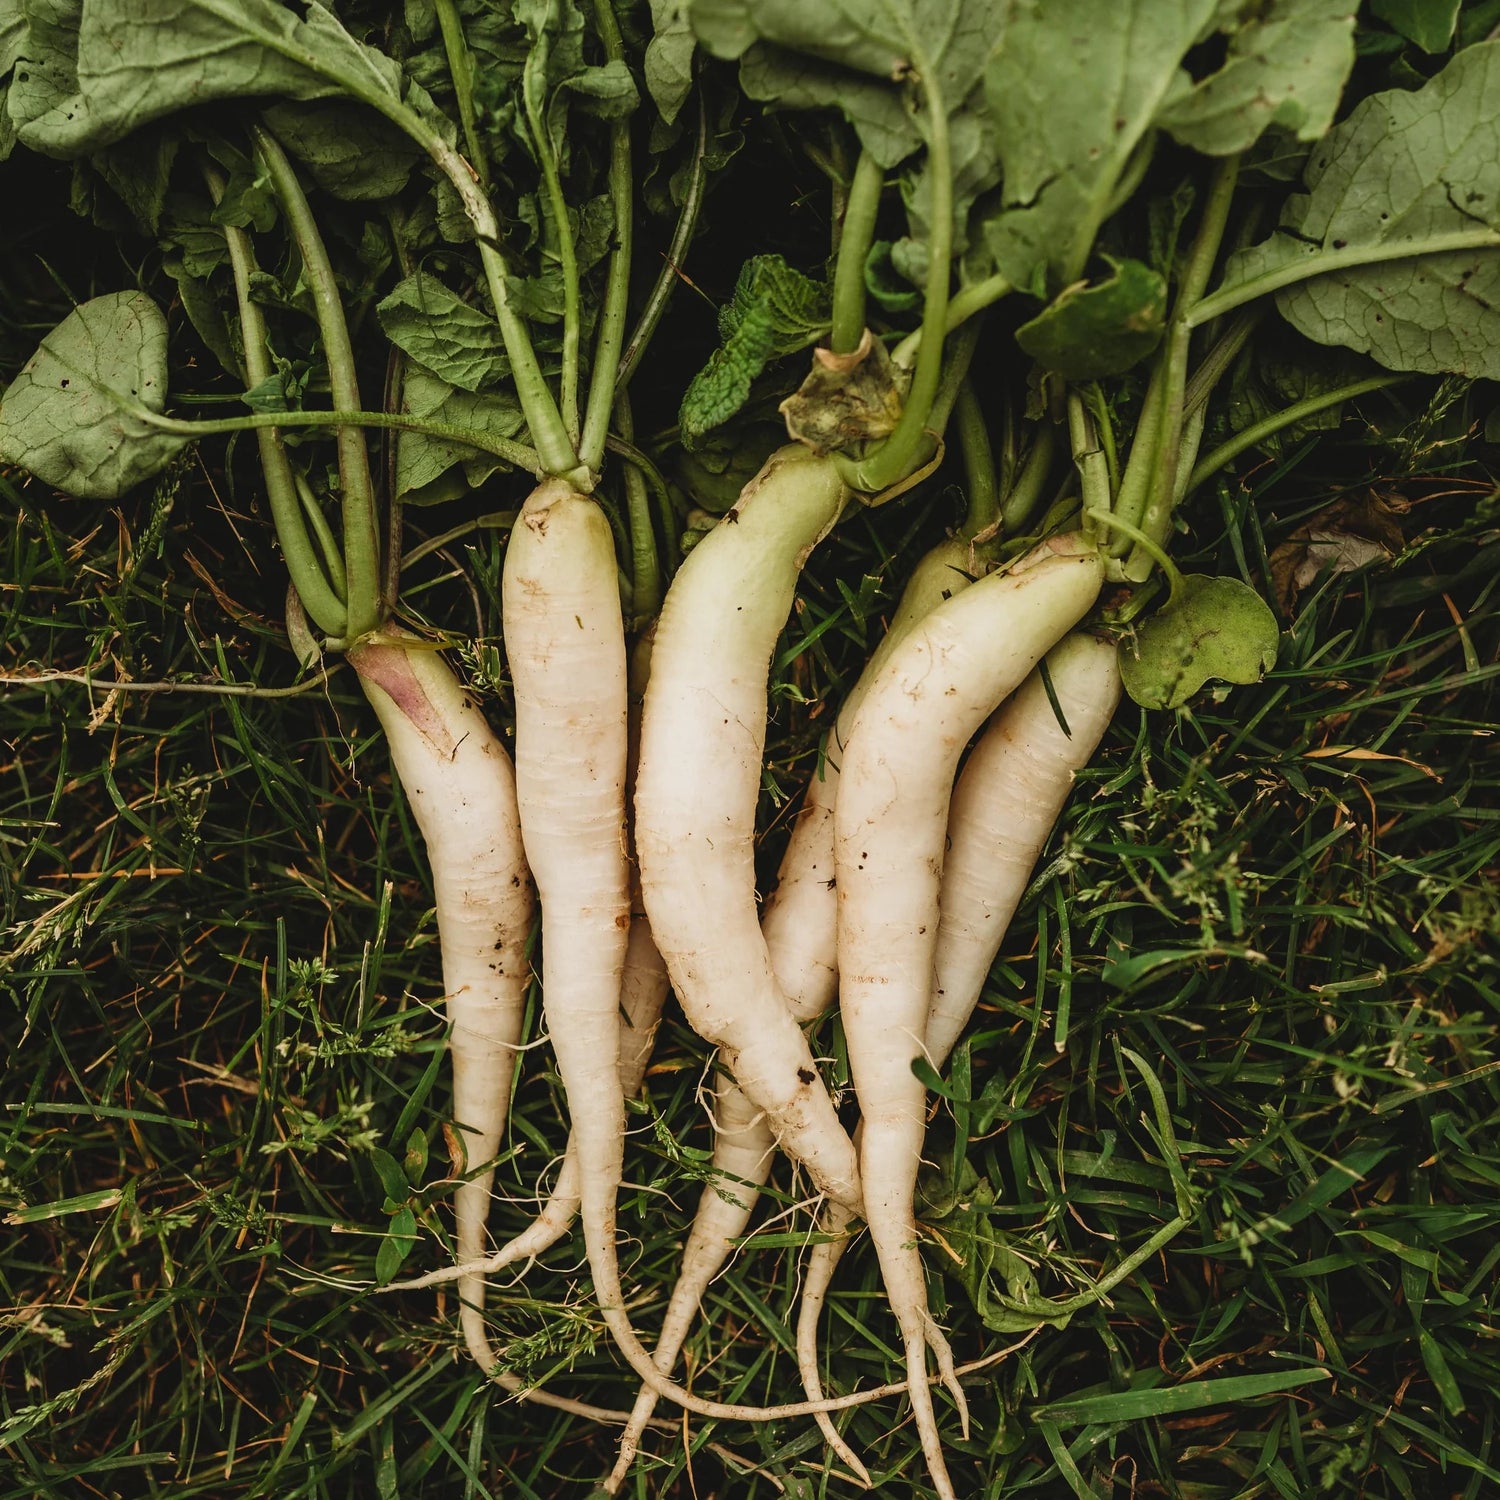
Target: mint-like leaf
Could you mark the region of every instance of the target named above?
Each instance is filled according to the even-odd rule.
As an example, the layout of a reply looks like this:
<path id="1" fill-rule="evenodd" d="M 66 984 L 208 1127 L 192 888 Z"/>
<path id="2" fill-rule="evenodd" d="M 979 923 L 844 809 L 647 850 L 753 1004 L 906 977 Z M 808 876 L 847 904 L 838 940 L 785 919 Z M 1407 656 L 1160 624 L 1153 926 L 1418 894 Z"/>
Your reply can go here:
<path id="1" fill-rule="evenodd" d="M 742 267 L 731 302 L 719 314 L 720 345 L 690 385 L 684 397 L 679 416 L 683 445 L 691 450 L 707 433 L 729 420 L 748 400 L 752 383 L 770 361 L 793 354 L 817 342 L 830 327 L 831 313 L 828 289 L 789 266 L 779 255 L 755 256 Z"/>

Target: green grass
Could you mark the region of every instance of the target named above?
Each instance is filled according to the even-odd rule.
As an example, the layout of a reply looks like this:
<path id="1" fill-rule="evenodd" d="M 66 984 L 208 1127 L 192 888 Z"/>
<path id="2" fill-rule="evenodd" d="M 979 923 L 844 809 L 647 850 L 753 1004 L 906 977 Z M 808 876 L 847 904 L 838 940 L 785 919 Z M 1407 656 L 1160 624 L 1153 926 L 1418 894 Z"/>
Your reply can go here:
<path id="1" fill-rule="evenodd" d="M 1500 1484 L 1493 1335 L 1500 1194 L 1497 930 L 1494 568 L 1462 570 L 1496 541 L 1471 492 L 1416 510 L 1434 536 L 1407 567 L 1326 580 L 1302 599 L 1275 674 L 1170 718 L 1126 707 L 1063 819 L 934 1114 L 926 1215 L 935 1307 L 965 1360 L 1020 1345 L 970 1384 L 970 1438 L 940 1399 L 956 1483 L 969 1494 L 1483 1496 Z M 108 694 L 66 682 L 6 686 L 0 869 L 5 903 L 0 1278 L 0 1495 L 540 1496 L 581 1493 L 609 1467 L 610 1432 L 489 1388 L 459 1350 L 451 1295 L 374 1293 L 374 1266 L 390 1220 L 371 1147 L 411 1158 L 418 1229 L 407 1267 L 436 1267 L 449 1254 L 438 960 L 421 849 L 347 672 L 283 698 Z M 109 515 L 5 482 L 3 645 L 5 665 L 288 686 L 296 671 L 274 630 L 277 584 L 234 552 L 234 535 L 261 522 L 190 463 L 147 503 Z M 822 727 L 807 703 L 856 664 L 862 641 L 947 502 L 862 521 L 831 549 L 788 640 L 768 784 L 793 789 Z M 705 1051 L 677 1022 L 666 1028 L 634 1135 L 620 1217 L 637 1321 L 648 1330 L 663 1306 L 699 1181 Z M 749 1401 L 785 1399 L 805 1214 L 786 1171 L 750 1242 L 714 1286 L 686 1366 L 694 1389 Z M 607 1346 L 575 1239 L 492 1294 L 494 1335 L 525 1376 L 599 1405 L 629 1406 L 634 1384 Z M 809 1422 L 753 1427 L 692 1421 L 651 1437 L 632 1494 L 848 1495 Z M 565 1115 L 545 1048 L 525 1055 L 491 1229 L 500 1238 L 523 1225 L 566 1137 Z M 890 1379 L 898 1363 L 871 1256 L 858 1246 L 842 1268 L 826 1324 L 827 1379 L 839 1391 Z M 1268 494 L 1226 485 L 1222 509 L 1200 504 L 1199 555 L 1249 567 L 1322 498 L 1293 463 Z M 889 1400 L 840 1420 L 883 1495 L 929 1494 L 904 1406 Z M 482 636 L 494 642 L 498 547 L 485 537 L 470 550 Z M 1158 1248 L 1101 1299 L 1094 1283 L 1155 1236 Z M 474 612 L 468 592 L 435 580 L 422 606 Z"/>
<path id="2" fill-rule="evenodd" d="M 1500 518 L 1465 394 L 1289 449 L 1199 497 L 1180 557 L 1265 584 L 1272 550 L 1343 488 L 1404 497 L 1409 550 L 1394 566 L 1318 581 L 1296 603 L 1277 670 L 1260 686 L 1204 695 L 1180 716 L 1123 711 L 1061 821 L 933 1112 L 923 1218 L 934 1306 L 964 1360 L 1013 1351 L 969 1381 L 970 1438 L 938 1397 L 956 1483 L 971 1495 L 1478 1498 L 1500 1492 L 1496 1429 L 1500 1110 L 1500 765 L 1494 753 Z M 374 726 L 347 669 L 301 688 L 280 629 L 283 589 L 244 452 L 208 451 L 119 509 L 78 505 L 6 475 L 0 482 L 0 1402 L 0 1496 L 541 1497 L 585 1494 L 612 1461 L 608 1428 L 506 1397 L 461 1352 L 452 1292 L 376 1293 L 377 1257 L 426 1271 L 451 1255 L 441 985 L 426 863 Z M 910 565 L 962 507 L 937 485 L 843 527 L 816 558 L 775 668 L 761 863 L 769 875 L 841 683 L 851 681 Z M 670 1015 L 633 1128 L 620 1216 L 627 1283 L 643 1331 L 661 1315 L 703 1174 L 707 1051 Z M 695 1391 L 758 1403 L 796 1393 L 791 1331 L 810 1213 L 784 1164 L 741 1252 L 712 1288 L 684 1368 Z M 515 1370 L 561 1394 L 620 1409 L 635 1391 L 595 1312 L 577 1237 L 491 1291 L 492 1334 Z M 713 1424 L 691 1419 L 651 1435 L 632 1496 L 852 1496 L 811 1423 Z M 501 536 L 486 530 L 424 559 L 408 577 L 407 605 L 478 643 L 467 662 L 498 725 L 509 715 L 497 632 Z M 566 1110 L 544 1045 L 520 1069 L 491 1230 L 501 1240 L 525 1225 L 566 1141 Z M 891 1380 L 900 1367 L 872 1256 L 862 1243 L 845 1258 L 825 1321 L 826 1381 L 838 1391 Z M 838 1419 L 887 1496 L 930 1495 L 905 1404 L 891 1399 Z M 18 255 L 0 298 L 0 361 L 8 373 L 55 317 L 57 285 Z M 41 672 L 254 687 L 250 694 L 122 693 L 24 676 Z M 836 1022 L 816 1038 L 837 1085 L 848 1085 Z M 388 1232 L 401 1206 L 415 1215 L 414 1240 Z"/>

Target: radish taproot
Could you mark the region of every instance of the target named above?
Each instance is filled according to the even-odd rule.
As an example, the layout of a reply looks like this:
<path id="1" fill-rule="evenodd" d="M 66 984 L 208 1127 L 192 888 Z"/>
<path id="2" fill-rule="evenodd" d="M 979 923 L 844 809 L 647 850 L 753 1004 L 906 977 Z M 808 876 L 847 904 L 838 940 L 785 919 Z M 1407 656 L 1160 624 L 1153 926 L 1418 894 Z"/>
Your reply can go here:
<path id="1" fill-rule="evenodd" d="M 1114 644 L 1077 631 L 1049 652 L 1044 662 L 1067 730 L 1059 721 L 1038 668 L 1001 707 L 974 746 L 955 785 L 949 809 L 932 990 L 925 1031 L 925 1055 L 934 1069 L 942 1069 L 974 1010 L 1005 935 L 1076 776 L 1092 759 L 1118 705 L 1121 687 Z M 822 1400 L 817 1347 L 818 1322 L 835 1269 L 852 1239 L 853 1215 L 831 1203 L 819 1223 L 822 1241 L 813 1247 L 804 1277 L 796 1333 L 798 1360 L 807 1397 Z M 824 1413 L 815 1414 L 828 1442 L 863 1476 L 864 1468 Z"/>
<path id="2" fill-rule="evenodd" d="M 840 1123 L 803 1034 L 788 1009 L 758 922 L 753 853 L 754 823 L 767 718 L 767 683 L 772 649 L 788 617 L 800 566 L 837 519 L 848 493 L 834 465 L 799 448 L 783 448 L 772 456 L 720 523 L 691 552 L 668 591 L 658 625 L 643 715 L 641 759 L 635 794 L 635 833 L 645 907 L 680 1002 L 696 1032 L 721 1048 L 721 1064 L 767 1116 L 779 1145 L 804 1164 L 818 1189 L 851 1206 L 860 1200 L 854 1148 Z"/>
<path id="3" fill-rule="evenodd" d="M 864 1212 L 903 1340 L 922 1445 L 940 1496 L 952 1496 L 925 1373 L 928 1346 L 967 1421 L 948 1346 L 929 1314 L 914 1220 L 915 1184 L 925 1129 L 925 1088 L 911 1070 L 912 1059 L 922 1055 L 932 981 L 949 804 L 959 757 L 974 732 L 1055 643 L 1093 606 L 1104 576 L 1098 553 L 1072 537 L 1039 546 L 1009 570 L 978 582 L 928 615 L 895 651 L 859 709 L 844 757 L 835 820 L 840 1004 L 851 1069 L 864 1121 L 859 1163 L 864 1183 Z"/>
<path id="4" fill-rule="evenodd" d="M 514 771 L 502 744 L 440 656 L 426 645 L 391 642 L 359 645 L 347 655 L 384 730 L 394 769 L 428 849 L 449 1018 L 454 1120 L 471 1166 L 489 1162 L 496 1154 L 504 1130 L 530 972 L 525 952 L 535 904 L 521 842 Z M 482 1256 L 494 1168 L 466 1177 L 455 1194 L 456 1254 L 461 1263 Z M 476 1271 L 459 1279 L 462 1334 L 477 1359 L 489 1352 L 483 1326 L 484 1274 Z"/>

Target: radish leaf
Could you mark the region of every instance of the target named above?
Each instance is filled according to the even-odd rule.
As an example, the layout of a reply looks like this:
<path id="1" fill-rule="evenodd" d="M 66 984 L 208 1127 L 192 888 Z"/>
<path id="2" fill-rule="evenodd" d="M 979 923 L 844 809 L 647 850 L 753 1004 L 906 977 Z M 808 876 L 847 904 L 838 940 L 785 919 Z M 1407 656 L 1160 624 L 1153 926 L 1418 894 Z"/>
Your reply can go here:
<path id="1" fill-rule="evenodd" d="M 329 10 L 312 0 L 305 19 L 270 0 L 100 0 L 83 9 L 77 32 L 76 92 L 57 99 L 53 107 L 30 116 L 19 128 L 20 140 L 37 151 L 66 158 L 86 154 L 120 139 L 146 123 L 183 108 L 223 98 L 272 95 L 303 100 L 346 92 L 399 104 L 402 77 L 396 63 L 353 39 Z M 64 83 L 66 59 L 55 47 L 40 64 Z"/>
<path id="2" fill-rule="evenodd" d="M 817 342 L 829 329 L 831 314 L 827 288 L 790 267 L 779 255 L 762 255 L 748 260 L 741 269 L 731 302 L 719 312 L 720 345 L 686 391 L 679 415 L 683 445 L 691 450 L 709 431 L 729 420 L 748 400 L 752 383 L 770 361 L 793 354 Z"/>
<path id="3" fill-rule="evenodd" d="M 1093 285 L 1081 282 L 1064 290 L 1043 312 L 1017 330 L 1017 344 L 1043 367 L 1057 372 L 1070 381 L 1087 381 L 1124 373 L 1157 348 L 1163 332 L 1167 298 L 1164 278 L 1140 261 L 1111 262 L 1112 275 Z"/>
<path id="4" fill-rule="evenodd" d="M 1186 145 L 1219 156 L 1245 150 L 1273 122 L 1293 129 L 1301 139 L 1314 139 L 1327 128 L 1353 60 L 1352 5 L 1342 0 L 1272 0 L 1266 4 L 1215 4 L 1215 0 L 1126 0 L 1105 7 L 1083 0 L 1019 0 L 987 65 L 985 86 L 1004 169 L 1003 211 L 987 227 L 999 268 L 1014 285 L 1043 295 L 1080 278 L 1100 226 L 1116 207 L 1115 196 L 1137 152 L 1149 149 L 1151 131 L 1165 127 Z M 1229 55 L 1221 68 L 1196 83 L 1182 64 L 1191 49 L 1217 28 L 1229 33 Z"/>
<path id="5" fill-rule="evenodd" d="M 434 276 L 418 271 L 404 280 L 376 307 L 381 327 L 393 344 L 450 385 L 473 393 L 498 381 L 509 372 L 509 362 L 494 318 L 463 301 Z"/>
<path id="6" fill-rule="evenodd" d="M 1156 121 L 1183 144 L 1210 155 L 1228 155 L 1249 149 L 1268 126 L 1276 125 L 1304 141 L 1316 140 L 1328 130 L 1354 61 L 1354 29 L 1357 0 L 1272 0 L 1268 3 L 1244 3 L 1220 28 L 1228 37 L 1228 54 L 1222 66 L 1186 91 L 1175 93 Z"/>
<path id="7" fill-rule="evenodd" d="M 1146 708 L 1171 709 L 1184 705 L 1210 678 L 1243 684 L 1257 682 L 1275 662 L 1280 639 L 1274 614 L 1254 590 L 1236 578 L 1186 575 L 1179 595 L 1138 628 L 1133 642 L 1122 642 L 1119 657 L 1123 686 L 1135 702 Z"/>
<path id="8" fill-rule="evenodd" d="M 501 460 L 449 438 L 405 430 L 397 438 L 396 493 L 408 503 L 430 503 L 462 495 L 475 488 L 496 471 L 507 467 Z M 476 394 L 456 389 L 417 364 L 409 367 L 403 389 L 404 406 L 410 415 L 456 427 L 462 427 L 504 438 L 515 437 L 524 428 L 524 416 L 513 395 L 499 392 Z M 447 486 L 433 487 L 458 463 L 465 467 L 462 484 L 455 478 Z"/>
<path id="9" fill-rule="evenodd" d="M 1309 193 L 1289 199 L 1279 232 L 1230 260 L 1224 287 L 1242 296 L 1307 262 L 1308 276 L 1278 292 L 1277 307 L 1293 326 L 1314 340 L 1367 352 L 1388 368 L 1500 379 L 1500 181 L 1500 42 L 1467 48 L 1419 91 L 1394 90 L 1369 97 L 1314 151 L 1304 178 Z M 1466 233 L 1483 241 L 1487 231 L 1494 233 L 1494 246 L 1440 252 L 1443 237 Z M 1316 275 L 1317 257 L 1331 253 L 1350 261 L 1367 253 L 1370 260 Z"/>
<path id="10" fill-rule="evenodd" d="M 0 400 L 0 462 L 22 466 L 47 483 L 79 499 L 116 499 L 142 480 L 160 473 L 189 440 L 155 430 L 139 413 L 164 411 L 167 385 L 167 326 L 157 303 L 138 291 L 105 295 L 80 305 L 48 335 Z"/>

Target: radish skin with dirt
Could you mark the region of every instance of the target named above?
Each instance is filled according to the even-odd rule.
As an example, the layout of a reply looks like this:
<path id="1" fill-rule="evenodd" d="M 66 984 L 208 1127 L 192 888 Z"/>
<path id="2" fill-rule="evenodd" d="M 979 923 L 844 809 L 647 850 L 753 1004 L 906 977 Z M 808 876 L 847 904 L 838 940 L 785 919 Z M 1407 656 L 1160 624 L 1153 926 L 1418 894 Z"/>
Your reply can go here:
<path id="1" fill-rule="evenodd" d="M 493 1160 L 504 1132 L 530 971 L 525 952 L 535 903 L 521 840 L 513 767 L 500 741 L 438 653 L 423 646 L 381 643 L 358 646 L 347 654 L 387 737 L 393 766 L 427 847 L 431 867 L 449 1020 L 454 1119 L 471 1168 Z M 455 1195 L 456 1255 L 461 1263 L 483 1256 L 494 1172 L 489 1167 L 461 1183 Z M 493 1363 L 483 1322 L 485 1275 L 474 1271 L 459 1279 L 462 1333 L 471 1352 L 486 1367 Z"/>
<path id="2" fill-rule="evenodd" d="M 766 691 L 771 653 L 788 616 L 801 564 L 836 521 L 848 494 L 835 466 L 798 447 L 776 452 L 722 521 L 690 554 L 668 592 L 657 627 L 651 679 L 645 697 L 635 830 L 642 894 L 652 929 L 687 1017 L 698 1033 L 721 1047 L 721 1064 L 767 1116 L 779 1145 L 804 1164 L 818 1189 L 851 1206 L 860 1200 L 853 1145 L 838 1119 L 804 1036 L 789 1012 L 758 923 L 754 866 L 754 824 L 767 717 Z"/>
<path id="3" fill-rule="evenodd" d="M 1007 572 L 982 580 L 928 615 L 893 654 L 859 710 L 845 753 L 835 817 L 840 1003 L 853 1078 L 864 1124 L 860 1155 L 865 1215 L 905 1347 L 914 1413 L 939 1495 L 952 1496 L 925 1374 L 927 1347 L 933 1348 L 944 1381 L 964 1411 L 947 1342 L 930 1317 L 914 1219 L 915 1184 L 925 1130 L 925 1090 L 910 1065 L 925 1049 L 949 804 L 959 757 L 976 730 L 1061 636 L 1094 605 L 1104 573 L 1098 554 L 1069 538 L 1041 546 Z"/>

